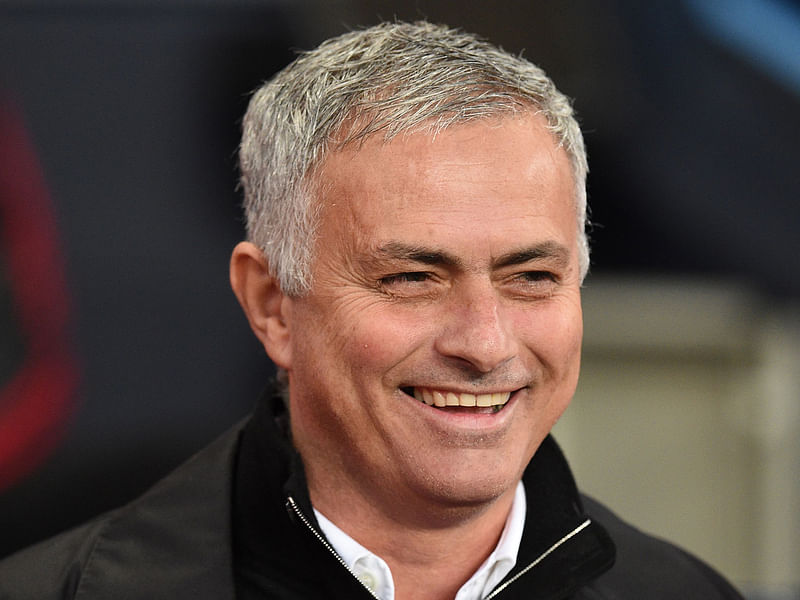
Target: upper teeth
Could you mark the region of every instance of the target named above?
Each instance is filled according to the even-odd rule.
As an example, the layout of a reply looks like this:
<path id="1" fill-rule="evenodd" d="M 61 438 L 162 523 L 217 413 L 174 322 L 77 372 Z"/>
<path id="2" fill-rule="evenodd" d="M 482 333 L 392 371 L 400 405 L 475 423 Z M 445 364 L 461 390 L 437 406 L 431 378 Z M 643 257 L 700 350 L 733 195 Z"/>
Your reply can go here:
<path id="1" fill-rule="evenodd" d="M 451 406 L 472 407 L 478 406 L 478 407 L 501 406 L 508 402 L 511 392 L 491 393 L 481 394 L 459 393 L 421 388 L 414 388 L 414 395 L 416 399 L 429 405 L 439 407 Z"/>

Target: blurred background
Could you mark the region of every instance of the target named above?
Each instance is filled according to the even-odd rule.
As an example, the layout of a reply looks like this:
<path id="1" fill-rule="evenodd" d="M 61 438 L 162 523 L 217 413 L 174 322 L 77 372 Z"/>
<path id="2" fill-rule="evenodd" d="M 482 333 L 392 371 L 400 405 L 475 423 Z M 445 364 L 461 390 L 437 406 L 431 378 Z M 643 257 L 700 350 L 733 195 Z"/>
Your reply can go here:
<path id="1" fill-rule="evenodd" d="M 250 91 L 295 55 L 338 33 L 385 19 L 427 19 L 474 31 L 541 65 L 576 103 L 590 154 L 589 196 L 592 209 L 593 266 L 584 291 L 586 334 L 582 380 L 575 401 L 555 430 L 583 487 L 639 526 L 691 549 L 735 581 L 752 600 L 800 599 L 800 203 L 800 2 L 787 0 L 593 0 L 466 2 L 462 0 L 144 0 L 70 1 L 0 0 L 0 557 L 129 500 L 250 411 L 272 370 L 227 287 L 227 257 L 242 234 L 235 156 L 240 122 Z"/>

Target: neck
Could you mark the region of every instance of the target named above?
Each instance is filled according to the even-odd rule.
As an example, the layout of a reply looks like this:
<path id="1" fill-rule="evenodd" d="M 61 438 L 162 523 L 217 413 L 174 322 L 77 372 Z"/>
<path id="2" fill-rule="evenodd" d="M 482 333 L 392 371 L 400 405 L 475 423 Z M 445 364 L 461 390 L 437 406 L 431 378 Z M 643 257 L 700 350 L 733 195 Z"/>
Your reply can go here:
<path id="1" fill-rule="evenodd" d="M 470 578 L 496 547 L 506 522 L 514 498 L 515 488 L 508 490 L 490 502 L 476 506 L 439 505 L 429 502 L 425 505 L 395 496 L 390 499 L 389 510 L 381 510 L 387 504 L 338 488 L 319 489 L 310 478 L 309 487 L 312 502 L 317 509 L 347 534 L 384 560 L 390 568 L 395 583 L 395 600 L 419 599 L 424 600 L 452 599 L 463 584 Z"/>

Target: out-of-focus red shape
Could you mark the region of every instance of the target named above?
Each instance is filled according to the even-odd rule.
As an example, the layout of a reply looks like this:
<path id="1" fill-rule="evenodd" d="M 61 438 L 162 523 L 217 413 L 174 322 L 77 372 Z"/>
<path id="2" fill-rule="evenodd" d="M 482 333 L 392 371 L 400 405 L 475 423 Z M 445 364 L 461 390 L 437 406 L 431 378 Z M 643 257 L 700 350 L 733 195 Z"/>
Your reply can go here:
<path id="1" fill-rule="evenodd" d="M 21 366 L 0 388 L 0 491 L 9 487 L 36 468 L 59 445 L 74 410 L 79 371 L 70 348 L 68 327 L 70 308 L 53 207 L 35 151 L 24 125 L 21 113 L 12 102 L 0 95 L 0 255 L 4 260 L 15 312 L 14 317 L 23 341 L 24 354 Z"/>

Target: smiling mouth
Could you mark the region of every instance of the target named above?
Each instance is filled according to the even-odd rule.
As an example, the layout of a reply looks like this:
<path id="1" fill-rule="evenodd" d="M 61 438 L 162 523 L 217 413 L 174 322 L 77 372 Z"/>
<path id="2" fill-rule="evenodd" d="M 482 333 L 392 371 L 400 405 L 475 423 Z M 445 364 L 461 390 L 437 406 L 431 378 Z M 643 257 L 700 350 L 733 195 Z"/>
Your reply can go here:
<path id="1" fill-rule="evenodd" d="M 459 407 L 464 408 L 473 408 L 484 409 L 479 412 L 488 412 L 495 413 L 500 411 L 510 399 L 512 392 L 502 392 L 478 394 L 464 393 L 426 388 L 402 388 L 406 394 L 429 406 L 442 409 Z"/>

